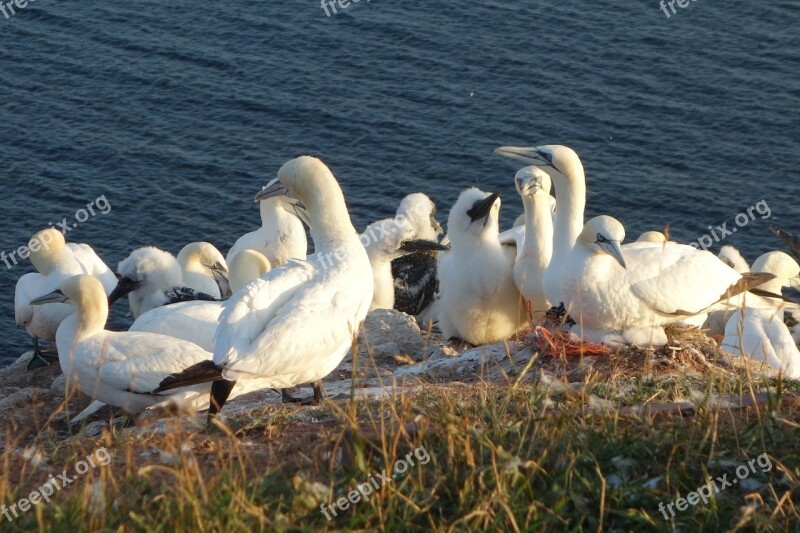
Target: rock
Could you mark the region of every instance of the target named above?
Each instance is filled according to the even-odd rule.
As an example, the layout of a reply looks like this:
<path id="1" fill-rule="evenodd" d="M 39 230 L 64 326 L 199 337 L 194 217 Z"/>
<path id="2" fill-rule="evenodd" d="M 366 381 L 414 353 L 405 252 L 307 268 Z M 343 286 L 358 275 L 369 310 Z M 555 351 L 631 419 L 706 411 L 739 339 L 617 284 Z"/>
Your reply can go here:
<path id="1" fill-rule="evenodd" d="M 366 355 L 365 348 L 377 359 L 392 360 L 397 356 L 406 356 L 417 361 L 421 360 L 423 355 L 424 343 L 419 327 L 414 317 L 394 310 L 376 310 L 369 314 L 366 319 L 358 340 L 361 352 Z"/>
<path id="2" fill-rule="evenodd" d="M 31 405 L 35 400 L 44 400 L 53 396 L 52 390 L 44 389 L 40 389 L 29 387 L 17 391 L 4 398 L 0 399 L 0 412 L 7 412 L 11 410 Z"/>
<path id="3" fill-rule="evenodd" d="M 473 348 L 453 357 L 430 359 L 420 364 L 408 367 L 402 367 L 395 372 L 395 376 L 399 377 L 406 376 L 415 376 L 423 374 L 439 378 L 456 377 L 462 378 L 477 375 L 482 366 L 486 365 L 491 367 L 507 359 L 503 342 Z"/>
<path id="4" fill-rule="evenodd" d="M 30 387 L 37 387 L 49 389 L 54 379 L 62 373 L 60 367 L 57 363 L 29 372 L 25 369 L 34 352 L 29 351 L 20 356 L 16 361 L 10 365 L 0 369 L 0 388 L 5 387 L 16 387 L 22 389 Z"/>

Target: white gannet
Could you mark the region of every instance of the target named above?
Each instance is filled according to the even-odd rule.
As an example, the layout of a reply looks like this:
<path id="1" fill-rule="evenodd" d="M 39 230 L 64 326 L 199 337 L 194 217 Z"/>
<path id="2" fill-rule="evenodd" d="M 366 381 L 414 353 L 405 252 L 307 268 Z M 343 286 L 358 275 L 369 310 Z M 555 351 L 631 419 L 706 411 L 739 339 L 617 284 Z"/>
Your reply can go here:
<path id="1" fill-rule="evenodd" d="M 527 319 L 522 298 L 514 282 L 512 270 L 516 252 L 513 247 L 504 247 L 499 240 L 498 220 L 500 205 L 499 194 L 482 192 L 474 187 L 462 192 L 448 215 L 448 229 L 451 251 L 439 253 L 440 297 L 438 302 L 439 326 L 445 338 L 457 337 L 475 345 L 485 344 L 506 339 L 513 335 L 527 323 Z"/>
<path id="2" fill-rule="evenodd" d="M 183 272 L 175 257 L 170 253 L 151 246 L 146 246 L 135 250 L 118 265 L 119 280 L 116 287 L 109 296 L 109 305 L 113 303 L 122 296 L 127 295 L 132 316 L 136 319 L 142 314 L 154 308 L 174 303 L 197 300 L 216 301 L 214 297 L 183 285 Z"/>
<path id="3" fill-rule="evenodd" d="M 573 149 L 560 145 L 545 145 L 536 147 L 521 147 L 505 146 L 497 148 L 494 152 L 500 155 L 524 161 L 542 168 L 551 176 L 555 189 L 557 201 L 555 211 L 555 219 L 553 252 L 550 264 L 544 276 L 543 286 L 548 299 L 554 306 L 564 302 L 561 290 L 567 259 L 572 250 L 578 236 L 582 232 L 586 197 L 586 186 L 584 170 L 579 157 Z"/>
<path id="4" fill-rule="evenodd" d="M 742 311 L 736 311 L 729 320 L 725 329 L 725 336 L 720 347 L 725 351 L 738 356 L 746 355 L 753 359 L 767 363 L 771 367 L 782 372 L 784 376 L 793 379 L 800 379 L 800 352 L 791 333 L 783 320 L 784 312 L 782 308 L 768 308 L 747 307 Z"/>
<path id="5" fill-rule="evenodd" d="M 290 199 L 282 197 L 272 197 L 265 195 L 266 186 L 255 195 L 254 201 L 259 203 L 262 225 L 259 229 L 239 237 L 227 254 L 228 261 L 241 250 L 249 248 L 257 251 L 265 256 L 273 267 L 279 266 L 291 259 L 305 259 L 308 247 L 305 230 L 296 206 Z"/>
<path id="6" fill-rule="evenodd" d="M 435 251 L 406 254 L 392 261 L 392 275 L 394 279 L 394 295 L 395 309 L 417 317 L 431 304 L 438 289 L 437 255 Z M 420 193 L 413 193 L 406 196 L 401 202 L 396 212 L 395 221 L 408 223 L 416 230 L 411 239 L 438 242 L 443 230 L 436 217 L 436 206 L 427 195 Z"/>
<path id="7" fill-rule="evenodd" d="M 72 302 L 74 312 L 62 322 L 57 331 L 56 340 L 60 364 L 69 384 L 75 383 L 82 392 L 99 402 L 122 408 L 127 414 L 134 415 L 174 394 L 189 394 L 184 399 L 209 391 L 207 384 L 170 392 L 166 395 L 153 392 L 161 380 L 173 372 L 206 359 L 211 355 L 193 343 L 158 334 L 144 333 L 112 332 L 104 329 L 108 314 L 107 298 L 99 279 L 88 275 L 77 275 L 61 283 L 60 289 L 35 299 L 31 303 L 37 305 Z"/>
<path id="8" fill-rule="evenodd" d="M 577 323 L 575 327 L 584 341 L 614 343 L 623 342 L 644 346 L 665 344 L 667 340 L 663 326 L 705 313 L 714 306 L 771 279 L 773 275 L 757 273 L 740 275 L 709 252 L 670 242 L 664 244 L 634 243 L 622 248 L 625 231 L 621 223 L 610 216 L 598 216 L 587 222 L 566 262 L 563 291 L 568 312 Z"/>
<path id="9" fill-rule="evenodd" d="M 782 252 L 775 251 L 763 254 L 753 263 L 752 272 L 773 274 L 774 278 L 756 288 L 753 292 L 762 295 L 769 294 L 781 297 L 783 287 L 800 287 L 797 277 L 800 272 L 800 266 L 789 255 Z M 703 329 L 711 336 L 723 335 L 730 318 L 738 311 L 735 307 L 713 311 L 703 325 Z M 768 309 L 776 309 L 786 304 L 778 298 L 758 298 L 752 295 L 747 295 L 747 305 Z"/>
<path id="10" fill-rule="evenodd" d="M 182 271 L 182 285 L 218 299 L 222 297 L 219 281 L 219 277 L 226 279 L 228 269 L 226 261 L 220 252 L 212 244 L 205 242 L 194 242 L 184 246 L 177 255 L 177 259 Z"/>
<path id="11" fill-rule="evenodd" d="M 794 235 L 786 231 L 771 223 L 768 223 L 768 226 L 771 231 L 780 238 L 789 249 L 796 260 L 800 261 L 800 236 Z"/>
<path id="12" fill-rule="evenodd" d="M 747 262 L 738 250 L 734 247 L 730 245 L 725 245 L 721 247 L 718 257 L 729 266 L 740 273 L 750 272 L 750 268 Z"/>
<path id="13" fill-rule="evenodd" d="M 530 166 L 519 170 L 515 176 L 515 186 L 522 199 L 525 210 L 524 236 L 522 242 L 518 247 L 513 269 L 514 282 L 525 301 L 526 310 L 530 319 L 535 322 L 541 321 L 551 306 L 544 292 L 543 278 L 551 260 L 553 249 L 553 226 L 550 200 L 551 178 L 546 172 L 535 166 Z"/>
<path id="14" fill-rule="evenodd" d="M 201 301 L 189 301 L 154 308 L 140 315 L 131 326 L 128 331 L 157 333 L 193 342 L 208 352 L 214 352 L 214 338 L 219 318 L 227 302 Z M 237 292 L 251 281 L 257 279 L 270 270 L 269 262 L 263 255 L 253 250 L 245 249 L 233 256 L 229 267 L 230 283 L 233 292 Z"/>
<path id="15" fill-rule="evenodd" d="M 405 255 L 421 252 L 447 250 L 447 247 L 435 241 L 417 239 L 418 231 L 405 219 L 392 218 L 378 221 L 368 226 L 361 235 L 361 241 L 365 246 L 371 264 L 373 275 L 373 298 L 369 311 L 377 309 L 393 309 L 395 305 L 395 291 L 396 287 L 392 273 L 392 261 Z"/>
<path id="16" fill-rule="evenodd" d="M 306 206 L 316 253 L 306 261 L 292 260 L 252 282 L 232 297 L 221 316 L 216 336 L 214 358 L 189 368 L 164 380 L 158 390 L 165 390 L 187 384 L 214 380 L 209 418 L 214 416 L 223 406 L 235 383 L 258 379 L 261 387 L 286 388 L 320 380 L 336 368 L 350 348 L 369 309 L 373 294 L 372 271 L 367 253 L 351 223 L 341 188 L 329 168 L 316 157 L 302 156 L 286 162 L 278 172 L 278 177 L 262 191 L 261 198 L 288 194 Z"/>
<path id="17" fill-rule="evenodd" d="M 39 348 L 39 341 L 54 341 L 58 325 L 74 311 L 70 305 L 61 304 L 32 307 L 29 302 L 34 298 L 56 289 L 61 282 L 74 275 L 83 274 L 93 274 L 99 277 L 108 295 L 116 284 L 116 277 L 91 248 L 84 244 L 66 243 L 62 232 L 49 228 L 36 233 L 29 242 L 30 260 L 38 272 L 25 274 L 17 282 L 15 293 L 15 318 L 18 325 L 24 327 L 33 340 L 34 346 L 34 356 L 28 364 L 28 370 L 50 364 L 49 358 L 42 355 Z"/>
<path id="18" fill-rule="evenodd" d="M 640 235 L 636 242 L 640 242 L 657 243 L 662 244 L 668 241 L 664 233 L 659 231 L 646 231 Z"/>

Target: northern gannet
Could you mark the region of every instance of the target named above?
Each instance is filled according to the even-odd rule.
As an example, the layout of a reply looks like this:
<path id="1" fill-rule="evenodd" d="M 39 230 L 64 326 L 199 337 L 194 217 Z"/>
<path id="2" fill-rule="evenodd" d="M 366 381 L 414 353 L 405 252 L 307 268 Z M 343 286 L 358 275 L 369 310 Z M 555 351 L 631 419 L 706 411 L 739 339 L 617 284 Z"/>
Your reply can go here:
<path id="1" fill-rule="evenodd" d="M 747 295 L 746 302 L 747 306 L 768 309 L 777 309 L 786 305 L 780 299 L 784 287 L 800 288 L 800 281 L 796 278 L 800 272 L 800 267 L 794 259 L 782 252 L 775 251 L 766 253 L 755 260 L 752 267 L 752 272 L 772 274 L 774 278 L 756 288 L 755 292 L 762 295 L 767 294 L 776 296 L 779 298 L 759 297 L 755 295 Z M 713 311 L 703 325 L 703 329 L 712 336 L 725 334 L 726 326 L 730 321 L 731 317 L 740 310 L 734 306 L 729 308 Z"/>
<path id="2" fill-rule="evenodd" d="M 259 203 L 262 224 L 261 228 L 239 237 L 226 256 L 229 261 L 235 254 L 244 249 L 252 249 L 259 252 L 265 256 L 273 267 L 277 267 L 292 259 L 305 259 L 307 252 L 307 242 L 305 229 L 301 220 L 301 216 L 291 199 L 279 197 L 271 197 L 265 193 L 266 187 L 255 195 L 254 201 Z"/>
<path id="3" fill-rule="evenodd" d="M 127 295 L 132 316 L 136 319 L 142 314 L 154 308 L 179 302 L 198 300 L 215 301 L 214 297 L 183 285 L 183 273 L 179 264 L 172 254 L 151 246 L 137 248 L 125 259 L 118 264 L 119 279 L 116 287 L 109 296 L 109 305 L 113 303 L 122 296 Z"/>
<path id="4" fill-rule="evenodd" d="M 555 212 L 555 219 L 553 252 L 550 264 L 544 276 L 543 285 L 548 299 L 554 306 L 565 302 L 561 291 L 567 258 L 582 230 L 586 198 L 586 186 L 584 170 L 579 157 L 573 149 L 560 145 L 546 145 L 536 147 L 521 147 L 505 146 L 497 148 L 494 152 L 500 155 L 520 160 L 539 167 L 551 176 L 555 189 L 557 200 Z"/>
<path id="5" fill-rule="evenodd" d="M 436 251 L 413 253 L 394 259 L 391 266 L 394 280 L 394 301 L 395 309 L 417 317 L 431 304 L 438 289 L 437 256 Z M 438 242 L 443 230 L 436 217 L 436 206 L 427 195 L 420 193 L 413 193 L 406 196 L 401 202 L 396 212 L 395 221 L 409 224 L 416 230 L 411 239 Z"/>
<path id="6" fill-rule="evenodd" d="M 278 172 L 278 177 L 261 192 L 262 198 L 285 195 L 298 199 L 307 209 L 311 234 L 317 252 L 306 261 L 292 260 L 251 283 L 233 296 L 220 317 L 213 359 L 193 366 L 164 380 L 158 390 L 166 390 L 186 384 L 213 381 L 210 418 L 222 408 L 237 380 L 259 379 L 263 387 L 286 388 L 320 380 L 336 368 L 350 348 L 369 309 L 373 294 L 372 271 L 367 254 L 351 222 L 340 186 L 327 166 L 316 157 L 302 156 L 286 162 Z"/>
<path id="7" fill-rule="evenodd" d="M 662 244 L 634 243 L 623 250 L 621 243 L 625 235 L 624 227 L 613 217 L 599 216 L 587 222 L 566 262 L 563 291 L 568 312 L 577 323 L 575 327 L 584 341 L 615 343 L 623 342 L 642 346 L 663 345 L 667 340 L 663 327 L 707 312 L 716 305 L 759 285 L 772 278 L 770 274 L 740 274 L 720 261 L 710 252 L 698 250 L 690 246 L 669 242 Z"/>
<path id="8" fill-rule="evenodd" d="M 445 338 L 457 337 L 475 345 L 490 343 L 510 338 L 528 322 L 522 298 L 514 283 L 512 270 L 515 257 L 515 248 L 502 246 L 499 238 L 498 219 L 500 205 L 499 194 L 482 192 L 474 187 L 462 192 L 448 215 L 448 233 L 451 250 L 439 253 L 440 298 L 437 303 L 440 328 Z"/>
<path id="9" fill-rule="evenodd" d="M 794 379 L 800 379 L 800 353 L 792 333 L 784 322 L 784 313 L 787 303 L 778 298 L 766 298 L 761 296 L 748 294 L 744 300 L 744 308 L 736 311 L 730 316 L 725 327 L 725 335 L 721 345 L 722 349 L 736 356 L 745 355 L 759 361 L 765 362 L 788 377 Z M 773 273 L 775 278 L 758 287 L 768 294 L 782 296 L 782 288 L 787 287 L 800 288 L 800 266 L 792 257 L 782 252 L 770 252 L 758 258 L 753 265 L 753 271 Z M 797 308 L 796 303 L 787 307 Z"/>
<path id="10" fill-rule="evenodd" d="M 551 260 L 553 248 L 553 226 L 550 200 L 551 178 L 546 172 L 535 166 L 530 166 L 519 170 L 515 176 L 515 186 L 522 199 L 525 211 L 524 235 L 521 244 L 517 248 L 517 253 L 513 268 L 514 281 L 525 302 L 526 310 L 530 319 L 535 322 L 540 322 L 551 306 L 544 292 L 543 278 Z"/>
<path id="11" fill-rule="evenodd" d="M 76 384 L 83 393 L 97 401 L 121 408 L 130 415 L 135 415 L 175 394 L 187 400 L 208 391 L 208 385 L 195 386 L 165 394 L 154 393 L 154 389 L 170 373 L 207 359 L 211 355 L 193 343 L 158 334 L 144 333 L 112 332 L 104 329 L 108 314 L 107 298 L 99 279 L 88 275 L 72 276 L 61 284 L 59 289 L 33 300 L 31 305 L 39 305 L 70 302 L 74 305 L 73 313 L 62 322 L 57 331 L 56 338 L 60 364 L 69 384 Z"/>
<path id="12" fill-rule="evenodd" d="M 735 270 L 740 273 L 750 272 L 751 270 L 747 262 L 738 250 L 734 246 L 729 245 L 722 246 L 718 255 L 719 259 Z"/>
<path id="13" fill-rule="evenodd" d="M 636 241 L 637 242 L 657 243 L 662 244 L 668 241 L 664 233 L 659 231 L 646 231 L 640 235 Z"/>
<path id="14" fill-rule="evenodd" d="M 377 309 L 393 309 L 395 305 L 395 291 L 396 287 L 392 273 L 393 261 L 405 255 L 422 252 L 447 250 L 447 247 L 431 240 L 417 239 L 418 230 L 405 220 L 385 219 L 376 222 L 367 227 L 361 235 L 361 241 L 366 243 L 365 247 L 371 263 L 373 275 L 373 298 L 369 311 Z"/>
<path id="15" fill-rule="evenodd" d="M 182 285 L 218 299 L 222 297 L 219 279 L 227 280 L 228 267 L 225 259 L 219 251 L 212 244 L 205 242 L 194 242 L 184 246 L 177 255 L 177 259 L 182 271 Z"/>
<path id="16" fill-rule="evenodd" d="M 203 301 L 189 301 L 154 308 L 140 315 L 130 327 L 129 331 L 157 333 L 193 342 L 208 352 L 214 352 L 214 338 L 219 318 L 227 302 Z M 235 294 L 251 281 L 257 279 L 270 270 L 269 262 L 263 255 L 253 250 L 246 249 L 239 252 L 232 257 L 229 271 L 231 288 Z"/>
<path id="17" fill-rule="evenodd" d="M 84 244 L 66 243 L 62 232 L 49 228 L 36 233 L 28 243 L 31 261 L 38 272 L 25 274 L 17 282 L 15 293 L 15 318 L 18 325 L 24 327 L 33 340 L 34 346 L 34 356 L 29 363 L 27 369 L 32 369 L 47 365 L 51 362 L 40 352 L 39 341 L 54 341 L 58 325 L 74 311 L 70 305 L 56 304 L 34 307 L 29 304 L 32 299 L 57 288 L 59 284 L 73 275 L 84 274 L 95 274 L 101 281 L 108 295 L 116 284 L 116 278 L 113 273 L 89 246 Z"/>

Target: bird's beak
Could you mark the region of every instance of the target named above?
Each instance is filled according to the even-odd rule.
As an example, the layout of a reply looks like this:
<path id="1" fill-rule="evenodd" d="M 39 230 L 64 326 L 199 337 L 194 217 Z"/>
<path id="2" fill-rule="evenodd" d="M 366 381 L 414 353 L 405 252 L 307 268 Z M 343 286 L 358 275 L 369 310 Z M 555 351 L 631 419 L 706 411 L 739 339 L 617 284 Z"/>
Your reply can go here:
<path id="1" fill-rule="evenodd" d="M 621 265 L 623 269 L 627 268 L 625 259 L 622 251 L 620 242 L 615 240 L 609 240 L 602 243 L 598 243 L 605 253 L 606 253 L 612 257 Z"/>
<path id="2" fill-rule="evenodd" d="M 475 203 L 471 209 L 466 212 L 473 222 L 488 217 L 489 214 L 494 204 L 501 194 L 498 193 L 492 193 L 484 199 Z"/>
<path id="3" fill-rule="evenodd" d="M 228 270 L 225 266 L 218 262 L 212 265 L 203 265 L 211 271 L 215 279 L 221 278 L 227 280 Z"/>
<path id="4" fill-rule="evenodd" d="M 424 240 L 409 240 L 401 243 L 399 250 L 406 252 L 414 252 L 437 251 L 445 251 L 451 249 L 447 246 L 434 241 Z"/>
<path id="5" fill-rule="evenodd" d="M 493 153 L 506 157 L 523 161 L 527 163 L 542 166 L 552 167 L 551 163 L 547 161 L 537 147 L 502 146 L 495 149 Z"/>
<path id="6" fill-rule="evenodd" d="M 435 217 L 432 216 L 431 219 L 432 226 L 437 235 L 443 233 L 443 229 L 439 222 L 437 221 Z"/>
<path id="7" fill-rule="evenodd" d="M 255 195 L 254 200 L 256 203 L 269 198 L 281 196 L 286 196 L 294 199 L 293 193 L 276 178 L 275 178 L 265 186 Z"/>
<path id="8" fill-rule="evenodd" d="M 71 301 L 63 293 L 61 290 L 55 290 L 43 296 L 34 299 L 30 301 L 30 305 L 41 305 L 55 303 L 65 303 Z"/>
<path id="9" fill-rule="evenodd" d="M 116 286 L 108 297 L 108 304 L 111 305 L 117 300 L 135 290 L 141 286 L 143 282 L 126 277 L 120 277 Z"/>
<path id="10" fill-rule="evenodd" d="M 292 211 L 307 227 L 311 227 L 309 214 L 306 207 L 302 203 L 298 201 L 291 202 Z"/>

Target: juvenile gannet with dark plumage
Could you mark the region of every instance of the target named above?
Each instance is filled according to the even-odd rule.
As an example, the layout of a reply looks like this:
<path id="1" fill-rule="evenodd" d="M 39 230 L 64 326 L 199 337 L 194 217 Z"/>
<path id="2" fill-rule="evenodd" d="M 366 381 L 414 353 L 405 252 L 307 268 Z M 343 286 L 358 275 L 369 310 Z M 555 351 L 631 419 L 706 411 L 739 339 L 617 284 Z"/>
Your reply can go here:
<path id="1" fill-rule="evenodd" d="M 393 309 L 395 305 L 395 281 L 392 275 L 392 261 L 409 254 L 427 251 L 446 251 L 447 247 L 435 241 L 420 239 L 416 238 L 419 232 L 406 220 L 393 218 L 378 221 L 367 227 L 361 236 L 371 263 L 373 275 L 373 299 L 369 310 L 382 309 Z"/>
<path id="2" fill-rule="evenodd" d="M 528 323 L 522 298 L 514 282 L 512 270 L 516 253 L 513 247 L 504 247 L 499 240 L 498 220 L 500 205 L 499 194 L 482 192 L 474 187 L 462 192 L 449 214 L 447 227 L 451 250 L 439 253 L 440 298 L 437 303 L 439 326 L 445 338 L 457 337 L 475 345 L 485 344 L 509 338 Z"/>
<path id="3" fill-rule="evenodd" d="M 151 246 L 137 248 L 125 259 L 118 264 L 119 279 L 116 287 L 109 296 L 109 305 L 121 297 L 127 295 L 132 316 L 136 319 L 142 314 L 157 307 L 182 302 L 197 300 L 216 301 L 215 297 L 183 285 L 183 272 L 176 258 L 170 253 Z"/>
<path id="4" fill-rule="evenodd" d="M 17 325 L 24 327 L 33 340 L 34 346 L 34 356 L 28 365 L 28 370 L 50 364 L 49 358 L 42 355 L 39 348 L 39 341 L 54 341 L 58 325 L 73 312 L 72 306 L 56 303 L 44 306 L 30 306 L 30 300 L 57 288 L 59 284 L 73 275 L 90 274 L 97 276 L 101 281 L 107 294 L 111 293 L 117 281 L 113 273 L 88 245 L 72 243 L 66 244 L 63 233 L 51 227 L 36 233 L 29 242 L 30 259 L 37 271 L 23 275 L 17 282 L 15 293 L 15 318 Z"/>
<path id="5" fill-rule="evenodd" d="M 432 302 L 438 289 L 437 251 L 411 253 L 394 259 L 391 266 L 394 283 L 394 309 L 416 316 L 424 312 Z M 401 202 L 397 210 L 395 220 L 408 224 L 416 230 L 411 239 L 438 242 L 443 230 L 436 217 L 436 206 L 427 195 L 420 193 L 413 193 L 406 196 Z"/>
<path id="6" fill-rule="evenodd" d="M 285 195 L 298 199 L 307 208 L 311 233 L 317 253 L 306 261 L 293 260 L 252 282 L 232 297 L 221 316 L 217 332 L 213 359 L 193 366 L 164 380 L 158 390 L 212 381 L 212 398 L 209 416 L 216 414 L 223 406 L 236 382 L 257 379 L 263 387 L 286 388 L 320 380 L 336 368 L 350 348 L 369 309 L 373 294 L 372 271 L 367 254 L 351 222 L 340 186 L 327 166 L 317 158 L 305 156 L 288 161 L 278 172 L 278 177 L 262 191 L 262 198 Z"/>
<path id="7" fill-rule="evenodd" d="M 624 248 L 620 245 L 625 235 L 624 227 L 613 217 L 599 216 L 587 222 L 565 264 L 563 293 L 568 312 L 577 323 L 574 329 L 584 341 L 614 343 L 623 342 L 643 346 L 666 344 L 665 325 L 708 312 L 716 306 L 772 278 L 771 274 L 740 274 L 720 261 L 711 253 L 675 243 L 635 243 Z"/>

